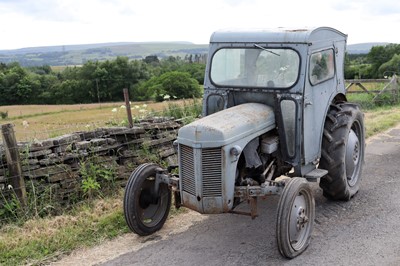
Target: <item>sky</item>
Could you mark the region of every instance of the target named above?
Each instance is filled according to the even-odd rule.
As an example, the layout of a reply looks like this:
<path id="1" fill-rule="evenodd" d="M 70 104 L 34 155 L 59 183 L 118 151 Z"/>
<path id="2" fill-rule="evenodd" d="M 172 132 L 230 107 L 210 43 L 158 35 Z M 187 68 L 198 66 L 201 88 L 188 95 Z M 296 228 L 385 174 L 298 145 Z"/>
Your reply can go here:
<path id="1" fill-rule="evenodd" d="M 294 27 L 299 28 L 325 26 L 333 27 L 348 35 L 348 44 L 371 42 L 383 42 L 400 43 L 400 1 L 396 0 L 0 0 L 0 50 L 42 46 L 84 44 L 111 42 L 186 41 L 198 44 L 207 44 L 212 33 L 216 30 L 228 28 L 261 28 Z"/>

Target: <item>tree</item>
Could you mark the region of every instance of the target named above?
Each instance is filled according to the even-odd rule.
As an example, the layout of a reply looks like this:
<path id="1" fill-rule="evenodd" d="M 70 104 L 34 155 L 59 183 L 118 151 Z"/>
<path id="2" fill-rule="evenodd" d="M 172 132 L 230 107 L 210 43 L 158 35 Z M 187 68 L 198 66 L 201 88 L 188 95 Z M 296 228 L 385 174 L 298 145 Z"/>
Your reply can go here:
<path id="1" fill-rule="evenodd" d="M 385 74 L 385 72 L 392 72 L 388 74 L 390 75 L 394 73 L 400 74 L 399 72 L 400 70 L 400 54 L 396 54 L 387 62 L 382 64 L 379 68 L 379 73 Z"/>
<path id="2" fill-rule="evenodd" d="M 154 77 L 145 82 L 141 83 L 136 89 L 136 92 L 139 93 L 144 94 L 145 99 L 151 98 L 157 101 L 162 101 L 166 95 L 179 99 L 197 97 L 201 96 L 200 88 L 198 83 L 196 79 L 191 78 L 190 74 L 185 72 L 172 71 L 165 73 L 158 77 Z"/>
<path id="3" fill-rule="evenodd" d="M 9 64 L 8 66 L 0 76 L 0 105 L 25 104 L 29 103 L 35 96 L 35 91 L 37 91 L 40 85 L 37 81 L 33 80 L 29 73 L 18 64 L 14 63 L 15 64 Z"/>
<path id="4" fill-rule="evenodd" d="M 201 95 L 198 82 L 195 79 L 191 78 L 190 74 L 184 72 L 172 71 L 174 72 L 169 72 L 162 75 L 159 78 L 160 83 L 165 93 L 171 96 L 175 97 L 179 99 L 197 97 Z"/>
<path id="5" fill-rule="evenodd" d="M 157 56 L 155 55 L 149 55 L 151 56 L 146 56 L 143 60 L 145 63 L 150 64 L 155 66 L 159 64 L 160 62 Z"/>
<path id="6" fill-rule="evenodd" d="M 383 73 L 379 69 L 381 65 L 389 61 L 396 54 L 400 54 L 400 44 L 389 44 L 385 46 L 376 46 L 372 47 L 367 57 L 368 59 L 371 64 L 371 74 L 373 78 L 377 78 L 382 77 Z"/>

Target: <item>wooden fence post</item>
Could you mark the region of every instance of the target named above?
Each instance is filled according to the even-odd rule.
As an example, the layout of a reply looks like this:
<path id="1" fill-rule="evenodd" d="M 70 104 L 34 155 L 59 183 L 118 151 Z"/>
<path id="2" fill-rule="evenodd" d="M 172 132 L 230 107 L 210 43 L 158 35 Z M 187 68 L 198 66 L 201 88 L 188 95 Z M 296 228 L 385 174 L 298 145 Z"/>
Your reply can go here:
<path id="1" fill-rule="evenodd" d="M 396 74 L 394 74 L 393 77 L 392 92 L 394 100 L 395 98 L 395 102 L 396 104 L 398 103 L 400 99 L 399 98 L 399 89 L 398 78 Z"/>
<path id="2" fill-rule="evenodd" d="M 129 100 L 129 93 L 127 88 L 124 88 L 123 91 L 125 102 L 125 103 L 127 114 L 129 126 L 131 129 L 133 126 L 133 121 L 131 112 L 131 108 Z"/>
<path id="3" fill-rule="evenodd" d="M 376 101 L 380 95 L 388 90 L 389 90 L 393 97 L 394 103 L 396 103 L 398 102 L 397 95 L 398 86 L 397 81 L 397 76 L 395 75 L 393 75 L 391 79 L 387 85 L 378 93 L 377 93 L 373 99 L 373 101 Z"/>
<path id="4" fill-rule="evenodd" d="M 19 152 L 13 126 L 12 124 L 6 124 L 1 126 L 2 137 L 4 145 L 10 180 L 10 184 L 15 192 L 22 206 L 25 207 L 27 203 L 27 199 L 25 183 L 24 178 L 22 175 L 22 170 Z"/>

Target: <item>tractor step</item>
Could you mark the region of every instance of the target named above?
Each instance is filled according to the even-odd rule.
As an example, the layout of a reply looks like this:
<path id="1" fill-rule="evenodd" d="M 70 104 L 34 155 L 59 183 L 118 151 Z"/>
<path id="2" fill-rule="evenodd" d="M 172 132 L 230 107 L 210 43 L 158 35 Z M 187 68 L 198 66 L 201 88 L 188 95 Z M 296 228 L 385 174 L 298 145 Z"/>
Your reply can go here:
<path id="1" fill-rule="evenodd" d="M 309 181 L 312 182 L 316 182 L 318 178 L 320 178 L 328 174 L 328 171 L 324 169 L 315 169 L 305 175 L 304 177 Z"/>

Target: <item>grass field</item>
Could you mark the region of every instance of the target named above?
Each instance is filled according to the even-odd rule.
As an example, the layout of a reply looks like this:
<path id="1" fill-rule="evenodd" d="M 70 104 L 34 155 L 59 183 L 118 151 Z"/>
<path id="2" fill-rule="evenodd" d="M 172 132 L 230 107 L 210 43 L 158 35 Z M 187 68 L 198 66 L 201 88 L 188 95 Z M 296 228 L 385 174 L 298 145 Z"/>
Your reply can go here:
<path id="1" fill-rule="evenodd" d="M 31 141 L 35 139 L 40 140 L 74 132 L 91 130 L 100 127 L 115 125 L 125 125 L 122 123 L 127 121 L 127 113 L 123 102 L 118 103 L 84 104 L 68 105 L 38 105 L 0 106 L 0 112 L 8 112 L 8 118 L 0 120 L 0 124 L 10 123 L 14 124 L 14 129 L 18 141 Z M 183 105 L 186 101 L 171 101 L 159 103 L 149 102 L 135 102 L 131 103 L 132 116 L 139 118 L 150 114 L 160 115 L 165 108 L 172 104 Z"/>

